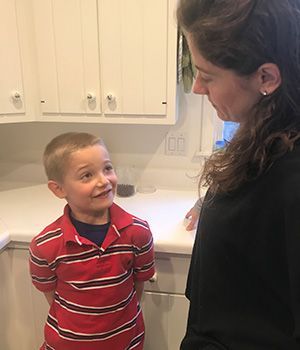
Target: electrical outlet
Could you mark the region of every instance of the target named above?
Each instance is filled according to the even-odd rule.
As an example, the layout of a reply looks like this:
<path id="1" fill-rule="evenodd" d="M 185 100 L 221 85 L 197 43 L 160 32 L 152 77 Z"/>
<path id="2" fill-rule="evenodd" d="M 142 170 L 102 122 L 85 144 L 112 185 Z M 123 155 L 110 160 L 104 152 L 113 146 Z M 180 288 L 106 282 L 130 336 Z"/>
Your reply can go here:
<path id="1" fill-rule="evenodd" d="M 177 133 L 173 132 L 168 134 L 165 140 L 165 154 L 168 155 L 181 156 L 185 156 L 186 154 L 186 137 L 184 133 L 183 132 L 179 132 Z"/>

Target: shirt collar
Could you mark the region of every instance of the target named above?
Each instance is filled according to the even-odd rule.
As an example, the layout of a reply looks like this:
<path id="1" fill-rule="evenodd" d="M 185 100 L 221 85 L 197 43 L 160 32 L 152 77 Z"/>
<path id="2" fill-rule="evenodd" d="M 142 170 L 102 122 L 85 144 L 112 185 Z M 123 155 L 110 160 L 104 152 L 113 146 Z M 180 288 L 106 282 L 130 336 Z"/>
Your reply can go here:
<path id="1" fill-rule="evenodd" d="M 133 220 L 132 216 L 116 204 L 114 202 L 109 209 L 110 215 L 111 226 L 114 226 L 118 232 L 124 228 L 132 224 Z M 67 242 L 73 242 L 77 244 L 81 245 L 81 238 L 77 232 L 70 219 L 70 214 L 71 210 L 67 203 L 64 208 L 64 213 L 62 219 L 62 226 L 64 243 L 67 244 Z"/>
<path id="2" fill-rule="evenodd" d="M 118 231 L 132 224 L 133 223 L 133 219 L 131 214 L 128 213 L 123 209 L 117 205 L 118 204 L 113 203 L 109 210 L 110 211 L 110 215 L 111 225 L 114 225 Z"/>

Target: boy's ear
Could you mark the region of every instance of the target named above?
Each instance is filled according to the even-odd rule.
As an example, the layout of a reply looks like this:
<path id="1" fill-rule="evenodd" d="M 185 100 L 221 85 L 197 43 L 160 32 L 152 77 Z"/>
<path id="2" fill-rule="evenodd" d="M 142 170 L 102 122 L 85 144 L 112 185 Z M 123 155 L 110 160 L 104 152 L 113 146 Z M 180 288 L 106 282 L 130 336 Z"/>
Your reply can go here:
<path id="1" fill-rule="evenodd" d="M 61 199 L 65 198 L 66 196 L 65 191 L 63 189 L 62 185 L 55 181 L 51 180 L 49 180 L 48 183 L 48 187 L 50 190 L 50 191 L 54 193 L 54 195 Z"/>
<path id="2" fill-rule="evenodd" d="M 273 93 L 281 84 L 282 80 L 281 79 L 281 74 L 279 69 L 277 65 L 273 63 L 264 63 L 259 67 L 257 71 L 259 77 L 260 93 L 264 95 L 269 95 Z"/>

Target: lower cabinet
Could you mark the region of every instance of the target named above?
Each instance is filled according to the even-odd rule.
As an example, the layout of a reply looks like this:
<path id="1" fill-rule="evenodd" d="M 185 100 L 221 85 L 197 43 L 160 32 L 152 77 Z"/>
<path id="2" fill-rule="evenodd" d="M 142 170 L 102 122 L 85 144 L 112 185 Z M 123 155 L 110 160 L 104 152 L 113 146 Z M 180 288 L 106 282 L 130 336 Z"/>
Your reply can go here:
<path id="1" fill-rule="evenodd" d="M 145 283 L 145 292 L 143 296 L 142 303 L 145 325 L 146 337 L 144 350 L 179 350 L 181 341 L 185 333 L 186 327 L 189 303 L 184 294 L 186 282 L 190 260 L 189 256 L 170 254 L 166 254 L 158 253 L 156 257 L 156 276 L 155 281 Z"/>
<path id="2" fill-rule="evenodd" d="M 47 303 L 43 295 L 37 295 L 32 286 L 28 266 L 28 249 L 12 249 L 8 248 L 0 253 L 0 274 L 1 278 L 0 289 L 0 308 L 1 312 L 0 323 L 0 350 L 38 350 L 41 344 L 43 328 L 48 308 Z"/>
<path id="3" fill-rule="evenodd" d="M 43 341 L 43 330 L 49 307 L 42 293 L 38 292 L 32 285 L 29 273 L 28 260 L 28 245 L 19 244 L 14 247 L 6 249 L 0 253 L 0 308 L 1 312 L 0 323 L 0 350 L 38 350 Z M 190 261 L 189 256 L 185 256 L 170 254 L 157 254 L 156 261 L 157 280 L 150 282 L 146 282 L 142 302 L 146 331 L 145 345 L 144 350 L 179 350 L 180 343 L 185 333 L 188 309 L 188 302 L 184 295 L 185 285 Z"/>
<path id="4" fill-rule="evenodd" d="M 145 344 L 144 350 L 178 350 L 182 339 L 185 333 L 186 324 L 188 309 L 188 303 L 186 299 L 183 295 L 172 295 L 148 292 L 145 292 L 142 305 L 143 309 L 146 333 Z"/>

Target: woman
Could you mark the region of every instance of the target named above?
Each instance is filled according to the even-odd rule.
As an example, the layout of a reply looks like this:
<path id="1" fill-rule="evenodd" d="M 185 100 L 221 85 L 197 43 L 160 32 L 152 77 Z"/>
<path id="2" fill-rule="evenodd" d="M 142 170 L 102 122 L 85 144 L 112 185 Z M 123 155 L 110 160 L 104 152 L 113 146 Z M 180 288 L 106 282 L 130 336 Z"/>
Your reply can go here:
<path id="1" fill-rule="evenodd" d="M 194 62 L 198 72 L 193 89 L 195 93 L 206 95 L 216 110 L 219 118 L 240 123 L 239 129 L 226 149 L 215 153 L 206 161 L 200 183 L 209 186 L 202 208 L 194 246 L 185 296 L 191 301 L 186 334 L 181 345 L 181 350 L 219 349 L 242 350 L 300 350 L 300 0 L 180 0 L 177 14 L 179 23 L 185 33 Z"/>

